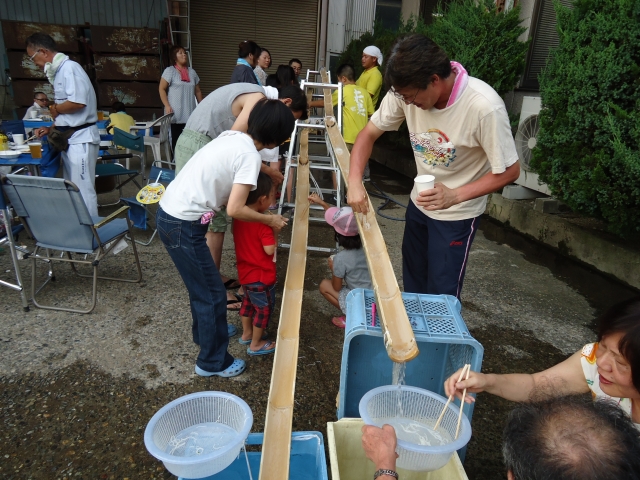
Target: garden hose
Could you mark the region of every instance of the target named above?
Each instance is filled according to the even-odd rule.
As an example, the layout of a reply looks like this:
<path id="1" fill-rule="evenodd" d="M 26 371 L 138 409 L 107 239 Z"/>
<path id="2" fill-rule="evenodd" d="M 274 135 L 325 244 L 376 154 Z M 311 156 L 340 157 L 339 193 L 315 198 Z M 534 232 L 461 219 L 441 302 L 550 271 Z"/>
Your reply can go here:
<path id="1" fill-rule="evenodd" d="M 383 204 L 376 209 L 377 214 L 384 218 L 391 220 L 398 221 L 406 221 L 405 218 L 401 218 L 393 217 L 381 213 L 381 210 L 385 208 L 389 203 L 394 203 L 406 209 L 408 206 L 401 203 L 388 195 L 387 195 L 374 181 L 367 182 L 376 189 L 379 193 L 368 191 L 368 195 L 385 200 Z"/>

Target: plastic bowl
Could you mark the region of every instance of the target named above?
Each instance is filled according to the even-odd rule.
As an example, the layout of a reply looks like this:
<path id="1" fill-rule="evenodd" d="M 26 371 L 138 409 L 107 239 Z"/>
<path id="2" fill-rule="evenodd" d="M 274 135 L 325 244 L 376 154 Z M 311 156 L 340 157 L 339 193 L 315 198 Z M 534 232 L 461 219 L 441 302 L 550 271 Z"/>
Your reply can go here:
<path id="1" fill-rule="evenodd" d="M 240 397 L 224 392 L 207 391 L 194 393 L 178 398 L 160 409 L 150 420 L 145 430 L 144 439 L 145 445 L 150 454 L 162 461 L 167 470 L 177 476 L 193 479 L 211 476 L 228 467 L 239 454 L 252 426 L 253 418 L 251 409 Z M 200 428 L 212 427 L 226 430 L 220 443 L 213 446 L 213 451 L 209 446 L 202 449 L 202 445 L 195 444 L 192 436 L 176 436 L 182 432 L 196 426 Z"/>
<path id="2" fill-rule="evenodd" d="M 6 151 L 0 151 L 0 159 L 11 160 L 16 159 L 22 154 L 18 151 L 12 151 L 8 150 Z"/>
<path id="3" fill-rule="evenodd" d="M 408 386 L 387 385 L 375 388 L 364 395 L 359 403 L 359 412 L 365 424 L 380 427 L 391 419 L 399 418 L 404 420 L 416 422 L 424 426 L 432 428 L 443 409 L 447 399 L 433 392 L 419 388 Z M 471 426 L 466 416 L 463 414 L 458 438 L 454 440 L 459 410 L 457 406 L 450 403 L 438 430 L 447 441 L 442 445 L 429 446 L 412 443 L 398 439 L 396 451 L 399 455 L 397 466 L 406 470 L 421 471 L 432 471 L 437 470 L 445 466 L 454 452 L 462 448 L 469 442 L 471 435 Z"/>

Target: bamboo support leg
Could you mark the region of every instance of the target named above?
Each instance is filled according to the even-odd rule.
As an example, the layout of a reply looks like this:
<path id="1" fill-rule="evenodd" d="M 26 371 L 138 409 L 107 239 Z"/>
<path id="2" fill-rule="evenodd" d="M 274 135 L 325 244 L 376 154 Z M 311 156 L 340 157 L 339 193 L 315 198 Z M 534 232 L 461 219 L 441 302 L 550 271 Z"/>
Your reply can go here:
<path id="1" fill-rule="evenodd" d="M 405 362 L 414 359 L 419 353 L 413 330 L 407 315 L 383 236 L 378 225 L 373 206 L 368 197 L 369 209 L 368 215 L 355 215 L 357 220 L 363 245 L 365 251 L 375 293 L 377 310 L 384 333 L 385 349 L 393 362 Z M 334 153 L 346 185 L 348 180 L 350 156 L 346 145 L 333 116 L 327 116 L 324 121 Z M 325 107 L 331 106 L 331 94 L 325 89 Z M 322 81 L 328 81 L 328 75 L 324 72 Z"/>
<path id="2" fill-rule="evenodd" d="M 283 294 L 279 325 L 266 415 L 264 437 L 259 480 L 267 480 L 289 478 L 290 449 L 296 372 L 298 358 L 300 321 L 307 253 L 309 205 L 308 197 L 309 190 L 308 130 L 306 128 L 301 135 L 299 165 L 297 169 L 297 184 L 291 246 Z"/>

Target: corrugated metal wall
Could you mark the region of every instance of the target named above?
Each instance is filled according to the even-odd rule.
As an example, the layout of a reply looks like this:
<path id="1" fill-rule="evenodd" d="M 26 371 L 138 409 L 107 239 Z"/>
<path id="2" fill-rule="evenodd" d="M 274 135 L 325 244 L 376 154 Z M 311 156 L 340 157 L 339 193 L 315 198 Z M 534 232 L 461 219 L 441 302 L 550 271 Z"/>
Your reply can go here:
<path id="1" fill-rule="evenodd" d="M 348 0 L 331 0 L 329 3 L 328 19 L 327 36 L 327 59 L 330 53 L 340 53 L 344 50 L 345 44 L 346 16 Z"/>
<path id="2" fill-rule="evenodd" d="M 22 21 L 70 25 L 89 23 L 93 25 L 110 26 L 159 28 L 159 24 L 166 15 L 166 0 L 110 0 L 98 2 L 90 0 L 0 0 L 0 20 Z M 6 85 L 5 70 L 5 47 L 3 39 L 3 32 L 0 31 L 0 85 Z"/>
<path id="3" fill-rule="evenodd" d="M 373 28 L 375 17 L 376 0 L 349 0 L 347 7 L 347 16 L 345 26 L 344 49 L 354 39 L 358 38 L 367 32 L 371 32 Z"/>

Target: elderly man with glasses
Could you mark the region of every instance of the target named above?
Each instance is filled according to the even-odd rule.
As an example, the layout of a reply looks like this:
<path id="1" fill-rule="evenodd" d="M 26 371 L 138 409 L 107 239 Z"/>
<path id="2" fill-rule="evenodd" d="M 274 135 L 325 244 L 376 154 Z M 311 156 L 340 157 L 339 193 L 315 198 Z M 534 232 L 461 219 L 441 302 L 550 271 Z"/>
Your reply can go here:
<path id="1" fill-rule="evenodd" d="M 450 60 L 442 49 L 427 37 L 416 34 L 401 38 L 392 48 L 386 66 L 384 79 L 389 89 L 379 108 L 358 136 L 352 150 L 348 184 L 348 202 L 355 212 L 367 212 L 368 208 L 362 177 L 364 167 L 371 153 L 374 142 L 386 131 L 397 130 L 406 119 L 418 174 L 435 176 L 434 188 L 419 190 L 414 186 L 408 208 L 402 248 L 404 288 L 406 292 L 460 296 L 470 248 L 478 227 L 479 218 L 485 211 L 487 195 L 516 180 L 521 172 L 504 102 L 492 88 L 481 80 L 469 76 L 463 66 Z"/>
<path id="2" fill-rule="evenodd" d="M 41 92 L 34 92 L 34 104 L 28 108 L 23 119 L 24 120 L 32 119 L 31 112 L 35 111 L 38 112 L 43 109 L 47 109 L 49 101 L 45 93 Z"/>
<path id="3" fill-rule="evenodd" d="M 53 142 L 61 152 L 64 178 L 73 182 L 79 189 L 91 216 L 98 216 L 97 198 L 95 187 L 95 167 L 98 155 L 100 139 L 97 123 L 97 101 L 94 89 L 84 69 L 65 54 L 58 52 L 56 43 L 50 36 L 43 33 L 35 33 L 26 39 L 26 49 L 31 61 L 43 70 L 54 89 L 54 104 L 49 108 L 55 124 L 52 128 L 44 127 L 36 128 L 35 133 L 40 137 L 49 136 L 49 144 Z M 49 131 L 55 127 L 56 135 Z M 59 141 L 54 140 L 57 135 Z M 65 140 L 64 135 L 69 135 Z"/>

